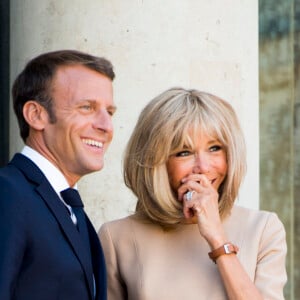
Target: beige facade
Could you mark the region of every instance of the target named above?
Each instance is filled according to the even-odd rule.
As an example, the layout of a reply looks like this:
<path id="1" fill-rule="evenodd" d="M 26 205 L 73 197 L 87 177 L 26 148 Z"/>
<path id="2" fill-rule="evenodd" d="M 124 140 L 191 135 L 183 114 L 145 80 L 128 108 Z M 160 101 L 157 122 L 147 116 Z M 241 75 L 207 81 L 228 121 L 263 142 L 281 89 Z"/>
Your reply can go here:
<path id="1" fill-rule="evenodd" d="M 114 140 L 106 156 L 105 168 L 100 172 L 87 176 L 80 181 L 79 188 L 86 204 L 86 208 L 96 228 L 105 221 L 125 216 L 133 210 L 135 201 L 132 195 L 124 186 L 122 176 L 122 156 L 124 148 L 141 109 L 150 99 L 171 86 L 179 86 L 195 88 L 217 94 L 231 102 L 237 111 L 245 133 L 248 146 L 248 173 L 241 192 L 239 204 L 250 207 L 258 207 L 259 202 L 258 137 L 258 9 L 256 1 L 248 0 L 205 1 L 157 0 L 100 0 L 74 1 L 32 0 L 27 1 L 11 0 L 11 79 L 12 81 L 28 59 L 42 52 L 66 48 L 73 48 L 106 57 L 112 61 L 115 67 L 116 77 L 114 84 L 115 99 L 118 109 L 115 118 L 115 133 Z M 18 130 L 15 118 L 11 112 L 10 134 L 11 142 L 11 154 L 22 149 L 23 144 L 18 137 Z"/>
<path id="2" fill-rule="evenodd" d="M 294 251 L 299 245 L 299 181 L 299 64 L 300 24 L 297 20 L 300 0 L 284 1 L 266 0 L 262 1 L 244 0 L 217 0 L 213 1 L 197 0 L 85 0 L 41 0 L 10 0 L 11 31 L 10 36 L 11 82 L 29 59 L 43 52 L 61 49 L 76 49 L 107 57 L 114 63 L 116 75 L 114 86 L 115 101 L 119 109 L 114 117 L 115 137 L 105 159 L 105 166 L 103 170 L 87 176 L 79 182 L 79 188 L 86 205 L 86 209 L 97 229 L 103 222 L 131 214 L 134 208 L 135 199 L 122 183 L 122 157 L 124 148 L 142 107 L 157 94 L 172 86 L 194 88 L 217 94 L 231 102 L 238 114 L 245 133 L 247 145 L 248 171 L 238 201 L 242 206 L 275 210 L 286 226 L 289 252 L 287 261 L 289 280 L 285 291 L 287 299 L 296 299 L 300 291 L 295 283 L 299 277 L 299 259 Z M 18 133 L 16 120 L 11 110 L 10 117 L 10 155 L 22 149 L 23 145 Z"/>

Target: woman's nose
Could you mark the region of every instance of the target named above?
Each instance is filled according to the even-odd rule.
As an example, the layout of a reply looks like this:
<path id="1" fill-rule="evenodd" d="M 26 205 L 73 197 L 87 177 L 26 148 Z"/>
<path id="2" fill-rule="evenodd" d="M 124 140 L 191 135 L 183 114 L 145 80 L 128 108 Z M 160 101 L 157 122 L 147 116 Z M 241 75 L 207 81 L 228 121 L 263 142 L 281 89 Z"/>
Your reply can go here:
<path id="1" fill-rule="evenodd" d="M 209 159 L 203 154 L 197 154 L 195 157 L 195 159 L 193 169 L 193 173 L 198 174 L 204 174 L 208 172 L 209 172 L 210 166 Z"/>

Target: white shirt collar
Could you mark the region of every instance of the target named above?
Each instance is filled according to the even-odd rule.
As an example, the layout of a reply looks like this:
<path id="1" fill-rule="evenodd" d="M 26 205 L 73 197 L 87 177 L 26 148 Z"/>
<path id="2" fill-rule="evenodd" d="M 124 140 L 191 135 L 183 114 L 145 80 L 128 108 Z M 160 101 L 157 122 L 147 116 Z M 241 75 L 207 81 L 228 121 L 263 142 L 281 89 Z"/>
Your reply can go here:
<path id="1" fill-rule="evenodd" d="M 53 188 L 59 196 L 61 199 L 60 192 L 65 189 L 70 187 L 66 179 L 60 170 L 55 166 L 48 160 L 38 152 L 32 148 L 28 146 L 24 146 L 23 150 L 21 151 L 21 155 L 22 154 L 31 160 L 36 164 L 46 177 L 49 182 Z M 77 188 L 77 183 L 73 188 Z"/>

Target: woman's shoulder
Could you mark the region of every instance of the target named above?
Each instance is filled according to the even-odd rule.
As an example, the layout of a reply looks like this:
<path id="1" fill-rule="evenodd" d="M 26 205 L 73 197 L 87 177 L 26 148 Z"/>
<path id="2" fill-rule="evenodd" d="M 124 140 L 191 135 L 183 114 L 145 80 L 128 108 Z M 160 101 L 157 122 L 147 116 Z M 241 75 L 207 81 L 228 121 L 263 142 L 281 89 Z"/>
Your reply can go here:
<path id="1" fill-rule="evenodd" d="M 148 222 L 138 219 L 134 215 L 118 219 L 104 223 L 100 228 L 99 233 L 99 237 L 101 241 L 102 245 L 113 244 L 116 249 L 123 249 L 134 248 L 138 245 L 145 247 L 144 246 L 155 239 L 159 239 L 162 235 L 162 229 L 158 226 Z"/>
<path id="2" fill-rule="evenodd" d="M 277 214 L 274 212 L 263 210 L 256 209 L 243 207 L 242 206 L 234 205 L 231 212 L 230 217 L 235 218 L 241 219 L 243 218 L 246 220 L 251 221 L 251 220 L 255 221 L 259 220 L 264 221 L 266 221 L 270 219 L 275 219 L 279 220 Z"/>
<path id="3" fill-rule="evenodd" d="M 117 236 L 123 235 L 123 233 L 127 235 L 131 232 L 135 232 L 137 234 L 138 232 L 142 232 L 144 233 L 146 231 L 150 233 L 151 231 L 155 231 L 159 230 L 159 227 L 151 223 L 136 217 L 135 215 L 132 215 L 118 219 L 106 222 L 101 226 L 99 231 L 100 233 L 104 231 L 108 232 L 112 235 L 119 235 Z"/>
<path id="4" fill-rule="evenodd" d="M 130 225 L 132 217 L 133 216 L 128 216 L 126 217 L 125 217 L 109 221 L 103 223 L 100 228 L 100 231 L 105 230 L 110 230 L 108 231 L 117 230 L 121 230 L 123 227 L 125 231 Z"/>
<path id="5" fill-rule="evenodd" d="M 247 208 L 236 205 L 235 204 L 229 217 L 225 222 L 229 227 L 242 229 L 247 232 L 247 231 L 251 232 L 255 231 L 257 234 L 261 233 L 261 234 L 273 231 L 273 232 L 278 231 L 284 232 L 284 227 L 281 221 L 276 213 L 268 211 Z"/>

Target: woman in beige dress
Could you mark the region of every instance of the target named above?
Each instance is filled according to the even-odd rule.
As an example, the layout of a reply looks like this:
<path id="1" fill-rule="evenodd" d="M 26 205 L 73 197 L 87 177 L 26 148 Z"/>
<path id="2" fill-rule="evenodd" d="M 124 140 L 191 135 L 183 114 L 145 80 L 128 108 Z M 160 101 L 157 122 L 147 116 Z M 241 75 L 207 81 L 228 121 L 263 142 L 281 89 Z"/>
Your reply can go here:
<path id="1" fill-rule="evenodd" d="M 236 115 L 230 104 L 213 95 L 195 90 L 187 90 L 180 88 L 174 88 L 166 91 L 151 101 L 142 111 L 128 144 L 124 160 L 124 177 L 126 185 L 130 188 L 137 198 L 136 210 L 134 214 L 125 218 L 106 223 L 101 227 L 99 234 L 106 258 L 108 281 L 108 300 L 131 300 L 248 299 L 252 300 L 267 299 L 283 299 L 283 288 L 287 278 L 285 268 L 286 244 L 284 227 L 275 213 L 248 209 L 234 205 L 246 168 L 245 147 L 243 135 Z"/>

